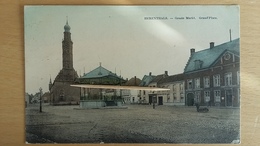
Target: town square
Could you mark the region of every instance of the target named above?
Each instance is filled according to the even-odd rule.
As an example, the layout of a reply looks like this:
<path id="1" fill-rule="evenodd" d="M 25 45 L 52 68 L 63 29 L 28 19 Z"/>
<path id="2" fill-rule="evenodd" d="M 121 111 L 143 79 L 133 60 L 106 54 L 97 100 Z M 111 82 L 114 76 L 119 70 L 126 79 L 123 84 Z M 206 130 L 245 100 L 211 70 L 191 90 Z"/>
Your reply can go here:
<path id="1" fill-rule="evenodd" d="M 170 143 L 174 144 L 179 143 L 231 143 L 240 139 L 239 134 L 240 120 L 240 112 L 239 108 L 221 108 L 209 107 L 209 113 L 198 113 L 194 107 L 164 106 L 165 105 L 157 106 L 153 109 L 152 105 L 129 105 L 128 108 L 115 108 L 93 109 L 80 109 L 79 106 L 57 106 L 43 105 L 43 113 L 39 113 L 39 104 L 37 105 L 31 105 L 26 108 L 26 139 L 28 143 L 147 143 Z"/>
<path id="2" fill-rule="evenodd" d="M 240 47 L 238 6 L 228 6 L 229 15 L 226 15 L 226 7 L 220 6 L 211 6 L 205 7 L 199 6 L 175 7 L 163 6 L 152 7 L 144 6 L 131 7 L 125 6 L 120 7 L 112 6 L 88 6 L 84 7 L 66 6 L 57 7 L 53 6 L 25 6 L 25 95 L 26 143 L 33 143 L 240 143 Z M 206 18 L 215 18 L 213 19 L 195 19 L 204 17 L 201 13 L 214 9 Z M 173 19 L 178 17 L 193 19 Z M 173 12 L 176 17 L 170 16 Z M 96 16 L 90 15 L 95 12 Z M 194 16 L 189 11 L 194 12 Z"/>

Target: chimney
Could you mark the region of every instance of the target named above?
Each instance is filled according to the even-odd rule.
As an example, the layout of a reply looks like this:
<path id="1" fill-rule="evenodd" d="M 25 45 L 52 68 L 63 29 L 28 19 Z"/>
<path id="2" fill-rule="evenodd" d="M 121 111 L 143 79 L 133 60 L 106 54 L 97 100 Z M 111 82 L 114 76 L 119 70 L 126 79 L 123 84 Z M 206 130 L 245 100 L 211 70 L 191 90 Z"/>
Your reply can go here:
<path id="1" fill-rule="evenodd" d="M 195 49 L 193 48 L 191 49 L 190 50 L 190 56 L 191 56 L 195 53 Z"/>
<path id="2" fill-rule="evenodd" d="M 134 76 L 134 84 L 136 87 L 136 76 Z"/>
<path id="3" fill-rule="evenodd" d="M 210 49 L 214 47 L 214 42 L 210 42 Z"/>
<path id="4" fill-rule="evenodd" d="M 149 72 L 149 76 L 153 75 L 152 74 L 152 72 Z"/>
<path id="5" fill-rule="evenodd" d="M 165 71 L 165 75 L 168 75 L 168 71 Z"/>

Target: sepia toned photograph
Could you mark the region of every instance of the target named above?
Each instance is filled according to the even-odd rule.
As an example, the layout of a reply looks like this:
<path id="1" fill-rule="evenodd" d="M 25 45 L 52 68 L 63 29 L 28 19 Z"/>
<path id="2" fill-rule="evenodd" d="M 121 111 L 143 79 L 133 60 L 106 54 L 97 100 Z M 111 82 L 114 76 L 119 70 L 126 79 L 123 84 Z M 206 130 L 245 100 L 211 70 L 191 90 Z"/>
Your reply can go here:
<path id="1" fill-rule="evenodd" d="M 157 144 L 240 144 L 240 19 L 239 5 L 213 5 L 129 6 L 125 5 L 117 6 L 70 6 L 56 5 L 34 6 L 26 5 L 24 9 L 25 103 L 25 143 L 29 144 L 40 143 L 56 143 L 60 144 L 73 143 L 96 144 L 118 143 L 123 144 L 136 143 Z"/>

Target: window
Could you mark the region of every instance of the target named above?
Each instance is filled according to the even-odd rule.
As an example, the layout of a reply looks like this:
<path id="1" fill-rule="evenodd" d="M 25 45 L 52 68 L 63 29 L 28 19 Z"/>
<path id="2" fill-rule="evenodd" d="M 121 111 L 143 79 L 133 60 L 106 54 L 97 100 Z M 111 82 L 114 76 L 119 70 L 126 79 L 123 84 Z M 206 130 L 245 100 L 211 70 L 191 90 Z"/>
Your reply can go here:
<path id="1" fill-rule="evenodd" d="M 232 73 L 230 72 L 231 73 L 226 73 L 225 76 L 224 80 L 225 78 L 225 86 L 229 86 L 232 85 Z"/>
<path id="2" fill-rule="evenodd" d="M 184 102 L 184 96 L 185 95 L 181 94 L 181 102 Z"/>
<path id="3" fill-rule="evenodd" d="M 60 92 L 60 99 L 59 100 L 63 101 L 64 99 L 64 94 L 65 96 L 64 91 L 64 89 L 61 89 Z"/>
<path id="4" fill-rule="evenodd" d="M 188 85 L 188 89 L 192 89 L 192 79 L 188 80 L 187 81 Z"/>
<path id="5" fill-rule="evenodd" d="M 205 102 L 209 102 L 210 100 L 210 91 L 205 91 L 204 94 L 204 98 Z"/>
<path id="6" fill-rule="evenodd" d="M 220 92 L 221 94 L 220 90 L 215 90 L 214 93 L 215 102 L 220 102 L 220 94 L 221 96 Z"/>
<path id="7" fill-rule="evenodd" d="M 194 102 L 196 103 L 200 103 L 201 95 L 200 91 L 196 92 L 195 93 L 195 97 Z"/>
<path id="8" fill-rule="evenodd" d="M 170 98 L 168 94 L 167 97 L 167 102 L 170 102 Z"/>
<path id="9" fill-rule="evenodd" d="M 175 83 L 173 86 L 173 92 L 177 91 L 176 90 L 175 87 Z"/>
<path id="10" fill-rule="evenodd" d="M 146 93 L 144 89 L 143 94 L 144 96 Z"/>
<path id="11" fill-rule="evenodd" d="M 64 89 L 61 89 L 60 92 L 60 96 L 62 96 L 63 98 L 64 94 Z"/>
<path id="12" fill-rule="evenodd" d="M 195 81 L 195 87 L 196 89 L 200 88 L 200 78 L 196 78 Z"/>
<path id="13" fill-rule="evenodd" d="M 228 53 L 227 52 L 224 56 L 225 61 L 226 60 L 229 60 L 231 57 L 232 56 Z"/>
<path id="14" fill-rule="evenodd" d="M 174 87 L 174 92 L 178 92 L 179 86 L 179 84 L 175 84 Z"/>
<path id="15" fill-rule="evenodd" d="M 180 83 L 180 93 L 183 93 L 184 92 L 184 88 L 183 85 L 184 87 L 183 83 Z"/>
<path id="16" fill-rule="evenodd" d="M 220 75 L 214 75 L 213 78 L 214 87 L 220 86 Z"/>
<path id="17" fill-rule="evenodd" d="M 209 76 L 205 77 L 204 78 L 204 88 L 209 88 L 210 86 L 210 80 Z"/>
<path id="18" fill-rule="evenodd" d="M 241 84 L 240 83 L 240 72 L 238 70 L 237 75 L 237 85 Z"/>

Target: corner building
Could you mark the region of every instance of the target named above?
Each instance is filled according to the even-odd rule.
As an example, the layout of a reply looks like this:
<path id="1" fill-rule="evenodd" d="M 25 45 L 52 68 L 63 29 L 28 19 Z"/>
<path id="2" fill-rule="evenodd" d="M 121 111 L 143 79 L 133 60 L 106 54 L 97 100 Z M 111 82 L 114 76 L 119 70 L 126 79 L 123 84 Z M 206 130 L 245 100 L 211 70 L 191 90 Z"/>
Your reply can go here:
<path id="1" fill-rule="evenodd" d="M 185 105 L 191 106 L 198 102 L 201 105 L 217 106 L 234 107 L 240 107 L 240 39 L 235 39 L 235 40 L 228 42 L 222 44 L 214 47 L 214 42 L 211 42 L 209 48 L 201 51 L 195 52 L 195 49 L 190 49 L 190 56 L 184 70 L 185 78 L 185 90 L 186 98 Z"/>

